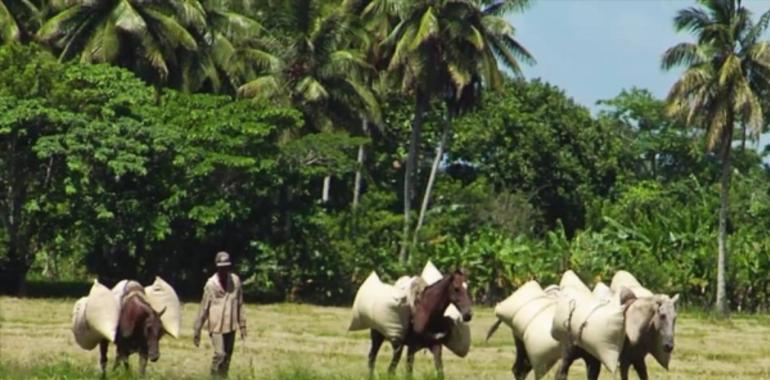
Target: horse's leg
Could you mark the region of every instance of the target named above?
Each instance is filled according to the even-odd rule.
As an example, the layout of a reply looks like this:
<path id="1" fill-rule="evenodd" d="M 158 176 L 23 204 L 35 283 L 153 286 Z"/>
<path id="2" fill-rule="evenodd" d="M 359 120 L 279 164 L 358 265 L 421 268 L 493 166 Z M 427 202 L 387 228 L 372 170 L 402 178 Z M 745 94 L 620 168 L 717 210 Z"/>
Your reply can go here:
<path id="1" fill-rule="evenodd" d="M 124 370 L 128 371 L 129 367 L 128 358 L 131 352 L 127 350 L 129 349 L 121 348 L 121 345 L 116 345 L 116 357 L 115 362 L 114 369 L 117 369 L 120 364 L 122 363 L 124 367 Z"/>
<path id="2" fill-rule="evenodd" d="M 106 368 L 108 360 L 108 353 L 109 341 L 105 340 L 101 340 L 99 344 L 100 352 L 100 359 L 99 364 L 100 362 L 101 376 L 102 378 L 106 378 Z"/>
<path id="3" fill-rule="evenodd" d="M 437 372 L 437 376 L 440 380 L 444 378 L 443 370 L 442 353 L 442 347 L 441 343 L 435 343 L 429 348 L 432 354 L 434 359 L 434 364 Z"/>
<path id="4" fill-rule="evenodd" d="M 620 372 L 621 380 L 628 380 L 628 376 L 631 363 L 621 355 L 620 362 Z"/>
<path id="5" fill-rule="evenodd" d="M 146 373 L 146 370 L 148 358 L 148 353 L 146 350 L 143 350 L 139 351 L 139 372 L 141 377 L 144 377 Z"/>
<path id="6" fill-rule="evenodd" d="M 519 339 L 514 336 L 514 340 L 516 348 L 516 358 L 512 368 L 514 379 L 519 380 L 525 380 L 529 372 L 533 369 L 531 364 L 529 361 L 525 346 L 522 340 Z"/>
<path id="7" fill-rule="evenodd" d="M 582 357 L 586 364 L 587 370 L 587 380 L 598 380 L 601 369 L 601 364 L 599 360 L 588 353 L 584 351 Z"/>
<path id="8" fill-rule="evenodd" d="M 392 343 L 393 350 L 393 354 L 391 362 L 388 368 L 388 375 L 394 375 L 401 358 L 403 349 L 405 344 L 402 342 Z"/>
<path id="9" fill-rule="evenodd" d="M 635 369 L 638 375 L 640 380 L 649 380 L 646 365 L 643 357 L 638 359 L 633 362 L 634 369 Z"/>
<path id="10" fill-rule="evenodd" d="M 383 343 L 385 339 L 384 335 L 383 335 L 374 329 L 370 330 L 371 346 L 368 357 L 369 379 L 373 378 L 374 375 L 375 363 L 378 352 Z"/>
<path id="11" fill-rule="evenodd" d="M 576 358 L 575 346 L 568 345 L 563 348 L 562 353 L 562 362 L 560 367 L 555 376 L 555 380 L 567 380 L 569 368 Z"/>
<path id="12" fill-rule="evenodd" d="M 414 365 L 415 355 L 417 351 L 417 346 L 414 344 L 408 344 L 407 347 L 407 362 L 406 366 L 407 378 L 412 378 Z"/>

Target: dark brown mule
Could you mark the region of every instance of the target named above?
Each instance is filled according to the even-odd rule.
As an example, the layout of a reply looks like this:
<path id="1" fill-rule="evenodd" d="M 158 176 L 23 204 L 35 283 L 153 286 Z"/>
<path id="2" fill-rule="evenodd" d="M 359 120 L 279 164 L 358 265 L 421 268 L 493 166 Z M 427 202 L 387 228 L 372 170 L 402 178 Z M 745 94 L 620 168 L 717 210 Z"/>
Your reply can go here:
<path id="1" fill-rule="evenodd" d="M 448 338 L 453 322 L 443 314 L 450 303 L 456 306 L 466 322 L 472 319 L 472 300 L 467 290 L 466 277 L 462 272 L 456 271 L 430 286 L 426 287 L 416 302 L 407 333 L 403 341 L 392 341 L 393 355 L 388 371 L 392 376 L 400 360 L 404 346 L 407 346 L 407 373 L 410 377 L 413 371 L 414 357 L 419 350 L 425 348 L 429 349 L 433 355 L 435 366 L 439 377 L 443 377 L 443 366 L 441 355 L 443 341 Z M 369 377 L 373 378 L 376 358 L 379 350 L 385 339 L 384 335 L 375 330 L 371 330 L 371 347 L 368 358 L 369 372 Z"/>
<path id="2" fill-rule="evenodd" d="M 159 312 L 154 311 L 144 297 L 144 291 L 141 287 L 132 290 L 127 287 L 126 294 L 122 297 L 119 321 L 115 340 L 116 350 L 115 369 L 122 362 L 128 370 L 128 358 L 130 354 L 135 352 L 139 353 L 139 372 L 144 377 L 148 360 L 154 362 L 159 359 L 159 341 L 164 332 L 160 317 L 165 312 L 165 308 Z M 102 372 L 102 377 L 106 377 L 107 353 L 109 341 L 103 340 L 100 344 L 100 364 Z"/>

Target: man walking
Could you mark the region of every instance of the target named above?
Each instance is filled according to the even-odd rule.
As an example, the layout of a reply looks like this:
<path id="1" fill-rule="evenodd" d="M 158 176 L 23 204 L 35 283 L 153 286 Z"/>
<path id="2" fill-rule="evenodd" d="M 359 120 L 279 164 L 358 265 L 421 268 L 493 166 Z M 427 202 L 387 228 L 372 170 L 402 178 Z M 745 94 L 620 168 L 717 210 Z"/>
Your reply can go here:
<path id="1" fill-rule="evenodd" d="M 223 251 L 216 254 L 215 261 L 217 272 L 206 282 L 199 312 L 194 325 L 194 343 L 197 348 L 200 343 L 200 334 L 204 323 L 206 323 L 214 350 L 211 372 L 213 377 L 227 378 L 227 376 L 234 345 L 236 328 L 240 329 L 242 340 L 246 338 L 246 322 L 243 307 L 243 297 L 240 278 L 231 271 L 230 255 Z"/>

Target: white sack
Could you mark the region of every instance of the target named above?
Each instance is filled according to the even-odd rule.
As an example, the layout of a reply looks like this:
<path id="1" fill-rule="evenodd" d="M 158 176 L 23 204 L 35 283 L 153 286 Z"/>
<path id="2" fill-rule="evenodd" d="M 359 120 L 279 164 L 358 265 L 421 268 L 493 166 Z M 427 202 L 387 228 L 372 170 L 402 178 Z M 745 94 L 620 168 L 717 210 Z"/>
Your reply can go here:
<path id="1" fill-rule="evenodd" d="M 617 298 L 611 289 L 606 285 L 602 282 L 598 282 L 594 287 L 592 294 L 596 299 L 604 301 L 615 301 Z"/>
<path id="2" fill-rule="evenodd" d="M 544 293 L 543 294 L 533 299 L 517 311 L 514 316 L 512 324 L 512 328 L 515 336 L 522 338 L 532 322 L 545 310 L 555 305 L 555 299 Z"/>
<path id="3" fill-rule="evenodd" d="M 120 307 L 111 290 L 95 280 L 87 298 L 85 309 L 85 319 L 90 329 L 95 331 L 100 334 L 103 338 L 113 342 L 115 338 L 120 314 Z"/>
<path id="4" fill-rule="evenodd" d="M 128 282 L 128 280 L 124 279 L 115 284 L 111 290 L 115 298 L 119 305 L 122 305 L 122 298 L 125 293 L 125 289 Z"/>
<path id="5" fill-rule="evenodd" d="M 174 338 L 178 338 L 180 332 L 181 326 L 182 308 L 181 303 L 176 293 L 172 287 L 160 277 L 156 277 L 154 283 L 144 289 L 147 301 L 156 312 L 161 312 L 165 307 L 165 311 L 161 317 L 162 325 L 165 331 Z"/>
<path id="6" fill-rule="evenodd" d="M 420 277 L 422 277 L 426 281 L 429 286 L 443 279 L 443 274 L 435 267 L 433 263 L 429 260 L 424 267 Z"/>
<path id="7" fill-rule="evenodd" d="M 621 270 L 616 272 L 612 279 L 610 287 L 612 291 L 619 295 L 622 287 L 625 287 L 632 291 L 637 298 L 646 297 L 652 297 L 653 293 L 642 286 L 636 278 L 631 273 Z"/>
<path id="8" fill-rule="evenodd" d="M 579 292 L 583 295 L 590 295 L 591 291 L 575 273 L 571 270 L 567 270 L 563 275 L 560 282 L 560 286 L 563 290 L 565 288 L 570 288 Z"/>
<path id="9" fill-rule="evenodd" d="M 460 357 L 465 357 L 469 351 L 471 343 L 471 332 L 469 324 L 465 323 L 459 310 L 455 306 L 450 304 L 445 313 L 446 316 L 453 320 L 454 324 L 447 339 L 445 340 L 444 345 L 451 351 Z"/>
<path id="10" fill-rule="evenodd" d="M 88 298 L 86 297 L 82 297 L 75 303 L 72 314 L 72 321 L 73 325 L 72 329 L 75 340 L 80 347 L 87 350 L 90 350 L 96 347 L 103 338 L 100 334 L 89 327 L 85 317 L 86 305 Z"/>
<path id="11" fill-rule="evenodd" d="M 355 298 L 352 310 L 352 319 L 348 329 L 350 331 L 369 329 L 373 329 L 381 333 L 390 341 L 401 341 L 405 336 L 409 321 L 410 310 L 406 298 L 406 292 L 393 286 L 382 283 L 374 270 L 359 289 Z"/>
<path id="12" fill-rule="evenodd" d="M 471 333 L 469 325 L 464 322 L 461 313 L 454 305 L 450 304 L 445 311 L 444 315 L 453 320 L 454 324 L 444 344 L 448 349 L 460 357 L 465 357 L 469 352 L 471 341 Z M 429 286 L 443 279 L 443 275 L 429 260 L 424 267 L 420 277 L 427 282 Z"/>
<path id="13" fill-rule="evenodd" d="M 601 301 L 591 296 L 570 288 L 563 289 L 556 306 L 551 333 L 553 338 L 561 342 L 573 342 L 600 360 L 611 372 L 615 371 L 625 337 L 624 319 L 623 310 L 619 305 L 609 301 Z"/>
<path id="14" fill-rule="evenodd" d="M 556 303 L 554 302 L 539 313 L 528 325 L 522 339 L 528 355 L 529 360 L 535 370 L 535 379 L 541 379 L 553 366 L 561 357 L 561 344 L 551 336 L 551 330 L 553 321 L 553 317 L 556 309 Z"/>
<path id="15" fill-rule="evenodd" d="M 546 294 L 537 282 L 532 280 L 519 287 L 514 293 L 504 300 L 498 303 L 495 308 L 495 313 L 498 318 L 514 330 L 514 334 L 521 339 L 525 326 L 514 326 L 514 319 L 517 313 L 529 303 L 538 298 L 545 296 Z"/>

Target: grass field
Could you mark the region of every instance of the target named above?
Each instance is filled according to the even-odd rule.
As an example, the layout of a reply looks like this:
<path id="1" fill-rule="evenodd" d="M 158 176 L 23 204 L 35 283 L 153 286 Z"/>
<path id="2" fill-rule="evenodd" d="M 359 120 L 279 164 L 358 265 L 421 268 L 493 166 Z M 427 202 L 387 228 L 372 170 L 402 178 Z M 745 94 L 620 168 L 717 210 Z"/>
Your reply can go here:
<path id="1" fill-rule="evenodd" d="M 233 379 L 307 380 L 360 379 L 366 377 L 367 332 L 346 332 L 350 312 L 346 309 L 289 304 L 248 306 L 249 337 L 246 342 L 238 340 L 230 374 Z M 84 351 L 77 346 L 70 331 L 70 314 L 74 300 L 24 300 L 0 297 L 0 380 L 31 379 L 77 379 L 98 377 L 98 350 Z M 684 313 L 678 320 L 676 346 L 669 373 L 647 358 L 653 379 L 770 379 L 770 318 L 764 316 L 756 317 L 736 316 L 730 321 L 716 321 Z M 473 347 L 467 358 L 460 359 L 444 351 L 446 379 L 512 379 L 510 369 L 514 355 L 512 340 L 508 329 L 503 326 L 489 342 L 482 341 L 486 330 L 495 320 L 490 309 L 476 309 L 473 323 Z M 199 349 L 192 345 L 191 328 L 197 305 L 187 303 L 184 307 L 183 335 L 180 339 L 164 338 L 161 342 L 161 359 L 148 365 L 148 379 L 208 379 L 211 348 L 206 340 Z M 431 356 L 423 350 L 416 358 L 416 378 L 431 378 L 433 373 Z M 110 379 L 135 379 L 137 356 L 131 356 L 132 373 L 110 372 Z M 382 379 L 391 354 L 387 344 L 378 359 L 378 371 Z M 573 367 L 570 378 L 585 379 L 583 363 Z M 620 376 L 609 374 L 605 368 L 601 379 L 613 379 Z M 114 355 L 114 347 L 110 348 L 110 360 Z M 403 375 L 403 360 L 398 373 Z"/>

